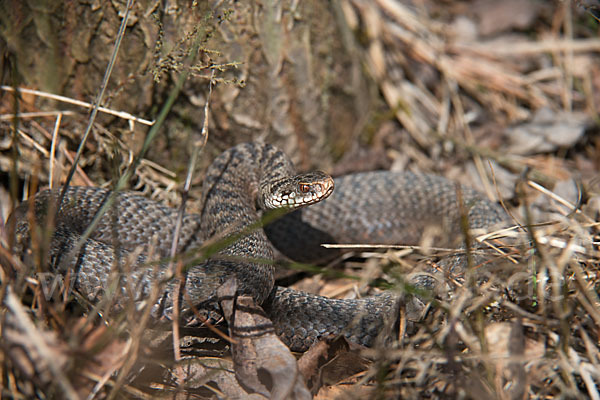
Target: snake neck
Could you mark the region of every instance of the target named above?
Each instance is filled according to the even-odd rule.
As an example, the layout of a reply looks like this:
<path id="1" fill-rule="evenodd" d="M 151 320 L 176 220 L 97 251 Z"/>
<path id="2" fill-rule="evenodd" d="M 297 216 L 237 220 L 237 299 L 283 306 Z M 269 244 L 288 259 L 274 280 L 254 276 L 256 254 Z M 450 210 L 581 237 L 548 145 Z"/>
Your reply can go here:
<path id="1" fill-rule="evenodd" d="M 226 151 L 216 158 L 207 171 L 204 182 L 201 215 L 204 239 L 209 239 L 221 233 L 225 233 L 231 227 L 242 228 L 254 223 L 260 219 L 260 208 L 263 204 L 262 195 L 267 189 L 270 182 L 280 180 L 293 175 L 294 171 L 293 165 L 281 151 L 268 144 L 250 143 L 242 143 Z"/>
<path id="2" fill-rule="evenodd" d="M 244 143 L 229 149 L 216 158 L 208 170 L 204 181 L 202 206 L 200 219 L 202 228 L 203 241 L 219 241 L 234 236 L 235 240 L 211 259 L 209 263 L 211 271 L 219 271 L 222 278 L 233 275 L 238 279 L 238 293 L 251 295 L 259 304 L 264 302 L 274 284 L 274 269 L 272 263 L 265 260 L 274 260 L 273 249 L 263 230 L 258 228 L 243 232 L 260 220 L 261 211 L 257 207 L 257 197 L 269 181 L 283 178 L 293 173 L 292 165 L 283 153 L 271 146 L 253 143 Z M 241 232 L 241 236 L 235 237 Z"/>

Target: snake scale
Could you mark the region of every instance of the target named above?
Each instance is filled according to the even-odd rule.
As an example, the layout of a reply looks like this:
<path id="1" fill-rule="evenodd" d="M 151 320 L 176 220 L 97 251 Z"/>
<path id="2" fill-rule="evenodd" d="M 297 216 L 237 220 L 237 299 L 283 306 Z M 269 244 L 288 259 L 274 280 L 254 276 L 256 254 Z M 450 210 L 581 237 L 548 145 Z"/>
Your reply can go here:
<path id="1" fill-rule="evenodd" d="M 187 271 L 185 283 L 186 300 L 182 300 L 182 315 L 190 311 L 188 300 L 198 309 L 217 311 L 216 290 L 230 276 L 236 276 L 239 293 L 252 296 L 272 320 L 277 334 L 293 350 L 302 351 L 327 334 L 343 334 L 352 341 L 371 347 L 397 319 L 403 296 L 391 292 L 356 300 L 331 299 L 274 285 L 273 264 L 266 261 L 274 259 L 273 245 L 286 256 L 302 262 L 314 262 L 336 256 L 335 251 L 322 248 L 320 243 L 417 243 L 428 223 L 443 224 L 447 238 L 460 238 L 459 220 L 462 212 L 457 200 L 457 185 L 441 177 L 423 174 L 384 172 L 368 172 L 336 178 L 334 194 L 319 203 L 293 211 L 262 229 L 251 230 L 214 256 L 191 265 Z M 90 300 L 100 299 L 110 291 L 116 264 L 123 268 L 117 292 L 140 301 L 148 297 L 152 285 L 160 278 L 166 277 L 165 263 L 153 268 L 147 261 L 168 257 L 178 212 L 133 192 L 120 192 L 115 203 L 80 249 L 74 246 L 110 193 L 105 189 L 86 187 L 69 187 L 53 224 L 50 211 L 57 198 L 57 192 L 45 191 L 19 206 L 11 216 L 15 225 L 15 252 L 31 265 L 32 232 L 28 210 L 33 210 L 37 226 L 54 226 L 47 252 L 47 263 L 50 270 L 61 273 L 72 270 L 76 288 Z M 258 222 L 268 201 L 264 192 L 275 190 L 295 176 L 294 167 L 285 154 L 269 144 L 245 143 L 229 149 L 216 158 L 208 170 L 204 181 L 201 214 L 184 214 L 176 252 L 189 254 L 207 241 L 234 234 Z M 504 210 L 473 190 L 461 186 L 461 193 L 472 229 L 489 227 L 506 219 Z M 298 190 L 296 197 L 309 196 L 327 197 L 333 186 L 326 175 L 316 173 L 317 186 L 307 186 L 304 175 L 290 181 Z M 167 282 L 153 312 L 158 316 L 168 316 L 172 312 L 174 285 L 172 280 Z M 133 259 L 133 267 L 127 268 L 126 259 Z M 287 189 L 285 198 L 294 198 Z M 67 257 L 75 251 L 76 257 Z"/>

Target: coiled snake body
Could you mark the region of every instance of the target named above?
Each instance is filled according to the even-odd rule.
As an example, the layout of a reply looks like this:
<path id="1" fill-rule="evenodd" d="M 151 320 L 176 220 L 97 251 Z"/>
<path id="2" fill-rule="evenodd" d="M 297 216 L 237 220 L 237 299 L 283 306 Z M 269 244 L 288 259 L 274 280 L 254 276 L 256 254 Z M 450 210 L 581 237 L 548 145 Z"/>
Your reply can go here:
<path id="1" fill-rule="evenodd" d="M 187 271 L 185 284 L 186 300 L 182 300 L 183 312 L 190 308 L 187 301 L 197 308 L 215 310 L 216 289 L 230 276 L 236 276 L 239 293 L 250 295 L 263 307 L 274 324 L 278 335 L 292 350 L 303 351 L 322 336 L 329 334 L 343 334 L 351 340 L 367 346 L 373 345 L 383 329 L 396 319 L 402 298 L 398 295 L 386 292 L 380 295 L 357 300 L 337 300 L 274 286 L 273 266 L 259 261 L 273 259 L 272 242 L 283 254 L 300 261 L 311 262 L 332 256 L 320 243 L 417 243 L 425 225 L 434 222 L 449 227 L 448 236 L 460 237 L 458 221 L 462 212 L 457 201 L 457 185 L 440 177 L 407 173 L 373 172 L 336 178 L 336 189 L 330 197 L 316 204 L 290 213 L 263 229 L 249 230 L 214 257 L 191 266 Z M 48 252 L 50 269 L 61 272 L 72 270 L 78 289 L 92 301 L 104 295 L 118 259 L 134 258 L 134 266 L 121 281 L 123 295 L 140 300 L 146 298 L 156 280 L 166 276 L 165 268 L 148 266 L 149 259 L 168 257 L 178 212 L 132 192 L 119 193 L 113 208 L 101 217 L 99 225 L 78 250 L 75 245 L 109 195 L 108 190 L 86 187 L 69 187 L 57 215 Z M 272 191 L 283 193 L 276 202 L 286 201 L 307 204 L 328 196 L 333 187 L 326 175 L 308 175 L 318 183 L 308 184 L 302 178 L 294 178 L 293 166 L 285 155 L 270 145 L 247 143 L 233 147 L 216 158 L 208 171 L 204 182 L 201 214 L 185 214 L 176 252 L 187 253 L 211 239 L 236 234 L 257 222 L 270 199 L 264 194 Z M 32 208 L 38 225 L 46 228 L 52 221 L 52 204 L 56 202 L 57 192 L 45 191 L 18 207 L 11 217 L 15 219 L 15 251 L 27 261 L 32 233 L 26 211 Z M 507 219 L 504 211 L 473 190 L 462 188 L 461 193 L 467 209 L 471 228 L 487 227 Z M 168 281 L 154 311 L 166 315 L 172 311 L 174 283 Z M 292 193 L 285 184 L 299 189 Z"/>

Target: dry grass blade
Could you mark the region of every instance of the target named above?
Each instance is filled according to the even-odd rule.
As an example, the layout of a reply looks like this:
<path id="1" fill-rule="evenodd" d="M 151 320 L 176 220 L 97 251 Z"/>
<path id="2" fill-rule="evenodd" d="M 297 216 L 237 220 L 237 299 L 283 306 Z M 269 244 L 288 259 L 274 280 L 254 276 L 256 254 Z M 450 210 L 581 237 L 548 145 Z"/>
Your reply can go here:
<path id="1" fill-rule="evenodd" d="M 56 100 L 66 103 L 71 104 L 85 108 L 92 109 L 95 105 L 85 102 L 67 97 L 21 87 L 16 89 L 19 92 Z M 140 118 L 125 112 L 113 110 L 105 107 L 100 106 L 96 109 L 101 112 L 102 112 L 145 125 L 152 126 L 155 122 Z M 22 118 L 29 118 L 43 116 L 53 116 L 58 114 L 69 115 L 74 115 L 73 111 L 45 111 L 43 112 L 27 113 L 0 115 L 0 119 L 11 119 L 15 117 Z M 16 91 L 13 87 L 1 85 L 0 90 L 11 92 Z"/>

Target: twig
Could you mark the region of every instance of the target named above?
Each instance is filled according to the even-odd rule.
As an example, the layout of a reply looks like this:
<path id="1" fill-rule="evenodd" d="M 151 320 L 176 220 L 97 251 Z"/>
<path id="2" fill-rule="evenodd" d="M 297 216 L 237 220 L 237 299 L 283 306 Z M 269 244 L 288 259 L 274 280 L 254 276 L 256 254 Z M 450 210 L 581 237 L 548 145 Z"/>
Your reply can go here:
<path id="1" fill-rule="evenodd" d="M 595 38 L 589 39 L 561 39 L 549 40 L 516 42 L 505 45 L 497 43 L 493 46 L 486 44 L 475 44 L 457 43 L 452 46 L 458 51 L 463 50 L 474 51 L 478 53 L 497 57 L 509 55 L 513 56 L 526 55 L 534 55 L 556 51 L 565 51 L 569 50 L 573 52 L 600 52 L 600 39 Z"/>
<path id="2" fill-rule="evenodd" d="M 578 205 L 575 205 L 551 191 L 533 181 L 527 180 L 527 185 L 540 192 L 566 207 L 570 208 L 570 212 L 564 215 L 568 216 L 574 213 L 581 215 L 590 223 L 595 222 L 590 217 L 581 212 Z M 578 194 L 578 203 L 580 203 L 581 197 L 581 191 Z M 559 210 L 562 212 L 564 210 Z"/>
<path id="3" fill-rule="evenodd" d="M 398 245 L 376 244 L 321 244 L 321 246 L 325 248 L 338 249 L 385 249 L 400 250 L 404 249 L 419 250 L 423 250 L 422 246 L 412 245 Z M 455 251 L 456 249 L 445 248 L 435 247 L 428 247 L 428 250 L 439 251 Z"/>
<path id="4" fill-rule="evenodd" d="M 0 114 L 0 120 L 12 120 L 15 118 L 19 119 L 32 118 L 52 116 L 72 115 L 76 114 L 72 111 L 64 110 L 57 111 L 53 111 L 31 112 L 26 113 L 8 114 Z"/>
<path id="5" fill-rule="evenodd" d="M 55 153 L 58 133 L 62 118 L 62 114 L 58 114 L 56 120 L 51 142 L 51 146 L 49 160 L 49 187 L 51 188 L 53 187 L 54 179 L 53 172 L 54 174 Z"/>
<path id="6" fill-rule="evenodd" d="M 17 88 L 17 92 L 31 94 L 75 105 L 89 109 L 93 109 L 94 105 L 86 102 L 70 98 L 65 96 L 57 95 L 37 90 L 22 88 Z M 126 112 L 113 110 L 105 107 L 99 106 L 96 110 L 101 112 L 119 117 L 123 119 L 129 120 L 140 123 L 144 125 L 152 126 L 155 122 L 140 118 Z M 73 111 L 52 111 L 50 112 L 39 112 L 10 114 L 11 116 L 21 118 L 39 116 L 51 116 L 60 113 L 67 115 L 71 115 Z M 0 90 L 15 92 L 14 88 L 9 86 L 1 85 Z M 5 119 L 5 115 L 1 115 L 0 119 Z"/>
<path id="7" fill-rule="evenodd" d="M 32 145 L 32 147 L 36 149 L 46 157 L 50 156 L 49 155 L 48 151 L 41 145 L 38 143 L 25 132 L 20 129 L 16 130 L 20 136 Z"/>
<path id="8" fill-rule="evenodd" d="M 87 186 L 95 186 L 93 181 L 91 181 L 87 174 L 83 171 L 79 165 L 77 165 L 77 171 L 82 180 L 84 181 Z M 67 159 L 71 164 L 72 165 L 74 165 L 74 157 L 72 153 L 65 147 L 61 146 L 61 150 L 63 150 L 63 153 Z"/>

